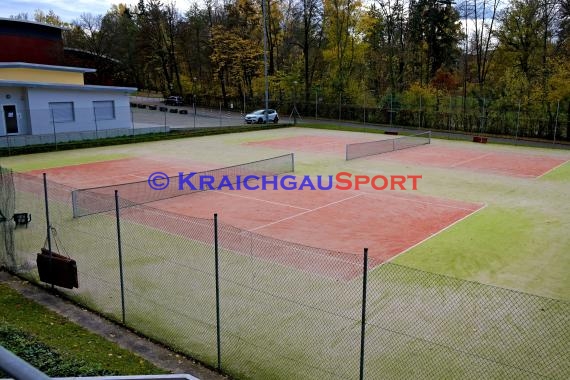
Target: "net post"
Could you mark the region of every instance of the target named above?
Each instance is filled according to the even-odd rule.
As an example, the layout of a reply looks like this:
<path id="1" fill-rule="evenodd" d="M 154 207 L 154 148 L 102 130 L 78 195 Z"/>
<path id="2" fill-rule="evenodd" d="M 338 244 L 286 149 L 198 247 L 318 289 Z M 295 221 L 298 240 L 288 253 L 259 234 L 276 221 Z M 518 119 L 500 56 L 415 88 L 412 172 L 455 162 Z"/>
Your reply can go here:
<path id="1" fill-rule="evenodd" d="M 77 218 L 79 215 L 78 211 L 77 198 L 77 189 L 73 190 L 72 190 L 71 194 L 72 202 L 72 208 L 73 218 Z"/>
<path id="2" fill-rule="evenodd" d="M 364 363 L 365 341 L 366 312 L 367 284 L 368 255 L 368 248 L 364 248 L 363 273 L 363 281 L 362 306 L 361 327 L 360 362 L 360 366 L 359 379 L 362 380 L 364 379 Z"/>
<path id="3" fill-rule="evenodd" d="M 119 260 L 120 282 L 121 302 L 122 322 L 125 325 L 125 308 L 124 285 L 123 267 L 122 250 L 121 236 L 120 225 L 120 211 L 119 203 L 118 190 L 115 190 L 114 196 L 115 198 L 115 203 L 116 225 L 117 232 L 118 254 Z"/>
<path id="4" fill-rule="evenodd" d="M 292 165 L 292 172 L 295 172 L 295 164 L 294 153 L 291 153 Z"/>
<path id="5" fill-rule="evenodd" d="M 47 179 L 47 175 L 44 171 L 43 176 L 44 198 L 45 205 L 46 221 L 47 239 L 49 254 L 49 277 L 51 281 L 51 289 L 54 289 L 53 279 L 52 262 L 52 256 L 51 233 L 51 226 L 49 216 L 49 202 L 48 198 Z"/>
<path id="6" fill-rule="evenodd" d="M 396 149 L 396 141 L 397 139 L 395 138 L 392 140 L 393 144 L 393 149 L 391 150 L 395 151 Z"/>
<path id="7" fill-rule="evenodd" d="M 220 305 L 219 282 L 219 257 L 218 234 L 218 223 L 217 212 L 214 215 L 214 242 L 215 264 L 215 280 L 216 302 L 216 325 L 217 347 L 217 369 L 221 371 L 221 348 L 220 325 Z"/>

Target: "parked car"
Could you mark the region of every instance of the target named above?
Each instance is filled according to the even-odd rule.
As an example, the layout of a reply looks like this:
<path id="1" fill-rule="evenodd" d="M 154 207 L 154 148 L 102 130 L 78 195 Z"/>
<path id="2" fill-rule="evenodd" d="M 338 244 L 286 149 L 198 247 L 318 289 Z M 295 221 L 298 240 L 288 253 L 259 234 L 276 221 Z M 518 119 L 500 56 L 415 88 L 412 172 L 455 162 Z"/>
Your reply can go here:
<path id="1" fill-rule="evenodd" d="M 181 96 L 169 96 L 165 101 L 165 105 L 180 106 L 184 104 L 183 99 Z"/>
<path id="2" fill-rule="evenodd" d="M 267 109 L 267 120 L 265 120 L 265 109 L 260 109 L 246 115 L 245 118 L 245 122 L 248 124 L 257 123 L 259 124 L 269 122 L 278 123 L 279 119 L 278 112 L 274 109 Z"/>

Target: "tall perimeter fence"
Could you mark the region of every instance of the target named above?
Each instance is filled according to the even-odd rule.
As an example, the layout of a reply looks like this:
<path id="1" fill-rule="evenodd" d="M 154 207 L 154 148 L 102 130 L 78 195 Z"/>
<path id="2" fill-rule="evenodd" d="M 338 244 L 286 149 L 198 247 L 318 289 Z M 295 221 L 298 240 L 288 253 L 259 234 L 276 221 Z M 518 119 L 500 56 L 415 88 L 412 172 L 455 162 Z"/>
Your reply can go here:
<path id="1" fill-rule="evenodd" d="M 34 216 L 28 226 L 16 226 L 9 217 L 1 223 L 5 242 L 0 246 L 2 266 L 35 283 L 40 282 L 35 260 L 49 233 L 51 249 L 77 261 L 79 287 L 73 290 L 59 289 L 67 297 L 170 347 L 240 379 L 357 379 L 445 378 L 502 379 L 570 378 L 570 303 L 425 272 L 391 263 L 367 262 L 360 256 L 299 245 L 266 237 L 225 224 L 223 220 L 194 218 L 170 213 L 145 205 L 122 207 L 119 191 L 115 209 L 77 218 L 72 217 L 72 188 L 47 181 L 40 177 L 14 174 L 12 187 L 10 172 L 3 168 L 0 205 L 3 214 L 25 212 Z M 107 200 L 110 194 L 99 194 Z"/>

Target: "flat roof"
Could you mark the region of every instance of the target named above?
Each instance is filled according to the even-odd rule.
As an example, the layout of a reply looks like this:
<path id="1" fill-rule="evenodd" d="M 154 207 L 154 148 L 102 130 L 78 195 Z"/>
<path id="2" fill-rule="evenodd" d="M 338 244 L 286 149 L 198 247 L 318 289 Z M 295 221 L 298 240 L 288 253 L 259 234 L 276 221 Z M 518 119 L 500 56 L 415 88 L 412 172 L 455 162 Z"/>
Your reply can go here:
<path id="1" fill-rule="evenodd" d="M 76 72 L 85 73 L 91 73 L 96 72 L 96 69 L 88 68 L 80 68 L 76 67 L 60 66 L 40 64 L 21 62 L 0 62 L 0 68 L 21 68 L 36 69 L 54 71 Z"/>
<path id="2" fill-rule="evenodd" d="M 33 21 L 28 20 L 12 19 L 13 18 L 0 17 L 0 22 L 5 21 L 15 22 L 32 24 L 37 25 L 63 30 L 67 30 L 68 28 L 62 26 L 58 26 L 50 24 Z"/>
<path id="3" fill-rule="evenodd" d="M 58 90 L 75 90 L 79 91 L 108 92 L 133 92 L 137 91 L 137 88 L 133 87 L 99 86 L 101 85 L 85 85 L 69 84 L 49 83 L 33 82 L 23 81 L 18 81 L 0 80 L 0 87 L 15 87 L 38 88 Z"/>

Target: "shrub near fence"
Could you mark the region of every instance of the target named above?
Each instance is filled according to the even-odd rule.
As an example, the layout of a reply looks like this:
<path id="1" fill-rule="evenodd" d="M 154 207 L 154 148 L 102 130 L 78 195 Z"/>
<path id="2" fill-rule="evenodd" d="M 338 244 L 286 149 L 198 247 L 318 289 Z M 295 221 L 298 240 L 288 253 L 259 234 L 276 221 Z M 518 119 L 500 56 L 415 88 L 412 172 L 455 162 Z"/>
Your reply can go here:
<path id="1" fill-rule="evenodd" d="M 140 205 L 120 209 L 121 263 L 115 211 L 78 218 L 72 218 L 71 189 L 48 181 L 50 220 L 63 250 L 78 262 L 79 289 L 61 292 L 78 302 L 128 326 L 238 378 L 251 379 L 287 379 L 358 378 L 360 369 L 363 279 L 362 257 L 298 245 L 249 232 L 219 222 L 216 235 L 213 220 L 187 217 Z M 364 379 L 388 378 L 545 378 L 564 379 L 570 378 L 570 303 L 425 272 L 394 264 L 384 264 L 367 274 L 367 306 L 365 318 Z M 29 227 L 13 230 L 15 262 L 2 264 L 31 281 L 38 282 L 35 255 L 45 242 L 46 222 L 41 178 L 17 174 L 14 180 L 17 210 L 30 212 L 35 216 Z"/>

